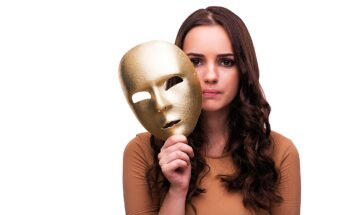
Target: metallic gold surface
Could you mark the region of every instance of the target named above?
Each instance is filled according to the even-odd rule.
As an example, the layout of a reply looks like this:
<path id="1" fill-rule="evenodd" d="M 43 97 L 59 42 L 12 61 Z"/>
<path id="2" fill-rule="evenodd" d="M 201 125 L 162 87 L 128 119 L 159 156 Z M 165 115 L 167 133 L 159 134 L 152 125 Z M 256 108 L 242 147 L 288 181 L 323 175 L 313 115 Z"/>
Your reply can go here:
<path id="1" fill-rule="evenodd" d="M 182 134 L 187 136 L 191 133 L 195 126 L 201 111 L 202 96 L 200 83 L 192 63 L 183 51 L 173 44 L 162 41 L 151 41 L 139 45 L 128 51 L 123 57 L 119 66 L 119 75 L 123 91 L 131 108 L 142 125 L 151 133 L 161 140 L 165 140 L 170 136 L 174 134 Z M 138 96 L 143 94 L 143 97 Z"/>

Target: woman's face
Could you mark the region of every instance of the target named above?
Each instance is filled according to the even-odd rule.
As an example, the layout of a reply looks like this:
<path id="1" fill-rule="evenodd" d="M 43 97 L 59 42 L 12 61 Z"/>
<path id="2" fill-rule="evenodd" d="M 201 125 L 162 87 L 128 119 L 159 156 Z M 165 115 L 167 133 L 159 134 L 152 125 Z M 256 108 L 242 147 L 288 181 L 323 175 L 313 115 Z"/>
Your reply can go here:
<path id="1" fill-rule="evenodd" d="M 202 93 L 202 110 L 206 112 L 226 110 L 226 108 L 232 101 L 235 97 L 237 93 L 239 85 L 239 72 L 235 62 L 231 42 L 225 30 L 219 25 L 212 25 L 210 26 L 199 26 L 192 29 L 188 32 L 184 40 L 183 50 L 189 57 L 194 65 L 201 83 Z"/>

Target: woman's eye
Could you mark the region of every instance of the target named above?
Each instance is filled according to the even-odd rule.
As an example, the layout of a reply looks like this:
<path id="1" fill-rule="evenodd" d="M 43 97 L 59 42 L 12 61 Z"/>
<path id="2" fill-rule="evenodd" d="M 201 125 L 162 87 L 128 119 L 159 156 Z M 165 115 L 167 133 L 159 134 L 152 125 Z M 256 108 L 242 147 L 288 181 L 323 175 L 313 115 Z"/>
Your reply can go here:
<path id="1" fill-rule="evenodd" d="M 193 64 L 195 67 L 201 65 L 201 59 L 199 58 L 192 58 L 190 59 Z"/>
<path id="2" fill-rule="evenodd" d="M 232 59 L 228 58 L 225 58 L 220 60 L 220 65 L 227 67 L 230 67 L 234 65 L 235 63 L 236 62 Z"/>
<path id="3" fill-rule="evenodd" d="M 165 90 L 167 90 L 176 85 L 184 81 L 183 80 L 181 77 L 177 76 L 174 76 L 170 78 L 166 81 L 166 86 Z"/>

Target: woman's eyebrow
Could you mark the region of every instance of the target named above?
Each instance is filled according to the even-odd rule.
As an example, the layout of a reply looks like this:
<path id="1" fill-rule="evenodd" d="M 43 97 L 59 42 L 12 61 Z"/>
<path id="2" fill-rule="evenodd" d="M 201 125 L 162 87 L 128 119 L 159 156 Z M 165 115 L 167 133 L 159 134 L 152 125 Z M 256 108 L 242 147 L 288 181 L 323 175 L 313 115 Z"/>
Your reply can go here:
<path id="1" fill-rule="evenodd" d="M 188 56 L 203 57 L 205 55 L 201 54 L 195 53 L 190 52 L 192 53 L 187 53 Z"/>
<path id="2" fill-rule="evenodd" d="M 202 57 L 205 55 L 197 53 L 190 52 L 192 53 L 187 53 L 188 56 Z M 235 55 L 232 53 L 224 53 L 222 54 L 218 54 L 218 57 L 222 57 L 233 56 Z"/>
<path id="3" fill-rule="evenodd" d="M 224 54 L 220 54 L 217 56 L 221 57 L 234 56 L 234 54 L 232 53 L 222 53 Z"/>

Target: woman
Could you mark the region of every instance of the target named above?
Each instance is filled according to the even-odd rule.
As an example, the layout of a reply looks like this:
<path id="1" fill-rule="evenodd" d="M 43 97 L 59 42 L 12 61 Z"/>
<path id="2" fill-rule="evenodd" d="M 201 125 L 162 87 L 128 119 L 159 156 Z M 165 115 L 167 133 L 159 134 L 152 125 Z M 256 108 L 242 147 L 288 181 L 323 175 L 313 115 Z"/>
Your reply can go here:
<path id="1" fill-rule="evenodd" d="M 140 134 L 127 145 L 124 155 L 124 190 L 126 214 L 166 214 L 170 215 L 187 214 L 262 214 L 293 215 L 300 214 L 300 170 L 298 153 L 291 140 L 275 132 L 271 131 L 269 121 L 270 107 L 265 98 L 259 83 L 259 70 L 253 45 L 248 30 L 240 18 L 226 8 L 220 7 L 209 7 L 195 11 L 185 20 L 178 33 L 176 43 L 189 57 L 194 65 L 201 83 L 203 101 L 201 115 L 194 131 L 187 137 L 180 135 L 173 135 L 164 142 L 158 140 L 148 133 Z"/>

